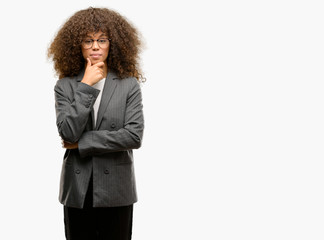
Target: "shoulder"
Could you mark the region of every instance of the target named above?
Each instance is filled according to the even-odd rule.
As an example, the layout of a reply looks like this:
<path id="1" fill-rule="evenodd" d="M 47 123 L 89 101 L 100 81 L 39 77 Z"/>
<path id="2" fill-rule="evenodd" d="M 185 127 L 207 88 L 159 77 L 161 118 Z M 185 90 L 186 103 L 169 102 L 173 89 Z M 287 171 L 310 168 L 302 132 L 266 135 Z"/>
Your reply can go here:
<path id="1" fill-rule="evenodd" d="M 54 88 L 57 89 L 62 89 L 60 90 L 68 89 L 72 87 L 77 84 L 77 77 L 64 77 L 66 78 L 62 78 L 58 80 L 57 81 Z"/>
<path id="2" fill-rule="evenodd" d="M 115 79 L 116 83 L 121 87 L 126 89 L 130 91 L 131 90 L 135 88 L 139 88 L 140 86 L 139 82 L 138 81 L 135 77 L 130 77 L 121 79 L 119 78 Z"/>
<path id="3" fill-rule="evenodd" d="M 129 98 L 135 95 L 140 94 L 141 94 L 140 84 L 139 83 L 135 77 L 130 77 L 121 79 L 119 78 L 114 80 L 117 84 L 117 91 L 120 95 L 127 96 L 127 98 Z"/>

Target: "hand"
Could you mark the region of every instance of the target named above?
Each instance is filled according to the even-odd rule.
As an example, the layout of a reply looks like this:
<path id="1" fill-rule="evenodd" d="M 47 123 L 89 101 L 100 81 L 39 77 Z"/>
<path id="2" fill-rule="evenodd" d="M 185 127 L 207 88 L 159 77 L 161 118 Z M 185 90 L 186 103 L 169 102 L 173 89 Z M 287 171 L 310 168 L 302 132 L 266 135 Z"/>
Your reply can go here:
<path id="1" fill-rule="evenodd" d="M 78 142 L 74 143 L 69 143 L 65 141 L 62 139 L 61 144 L 62 144 L 62 148 L 71 149 L 77 149 L 78 147 Z"/>
<path id="2" fill-rule="evenodd" d="M 99 62 L 93 65 L 92 66 L 91 62 L 89 58 L 87 58 L 87 63 L 84 76 L 81 82 L 85 83 L 91 86 L 95 84 L 104 77 L 104 62 Z"/>

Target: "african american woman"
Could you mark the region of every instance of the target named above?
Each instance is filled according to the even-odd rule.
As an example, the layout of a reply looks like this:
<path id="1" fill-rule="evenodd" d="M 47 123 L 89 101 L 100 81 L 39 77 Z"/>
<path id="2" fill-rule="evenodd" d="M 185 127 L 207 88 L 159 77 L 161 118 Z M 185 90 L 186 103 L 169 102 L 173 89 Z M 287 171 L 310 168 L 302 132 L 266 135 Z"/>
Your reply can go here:
<path id="1" fill-rule="evenodd" d="M 134 170 L 133 149 L 138 149 L 142 143 L 144 124 L 142 99 L 140 83 L 144 81 L 139 65 L 139 54 L 142 46 L 139 33 L 133 25 L 124 17 L 112 10 L 105 8 L 95 8 L 91 7 L 77 12 L 67 20 L 57 33 L 48 50 L 48 55 L 53 61 L 55 70 L 59 78 L 54 88 L 55 96 L 56 122 L 59 134 L 62 140 L 62 146 L 66 149 L 63 159 L 60 183 L 59 200 L 64 206 L 64 219 L 66 240 L 92 240 L 99 239 L 122 240 L 131 239 L 132 231 L 133 205 L 137 200 L 137 195 Z"/>

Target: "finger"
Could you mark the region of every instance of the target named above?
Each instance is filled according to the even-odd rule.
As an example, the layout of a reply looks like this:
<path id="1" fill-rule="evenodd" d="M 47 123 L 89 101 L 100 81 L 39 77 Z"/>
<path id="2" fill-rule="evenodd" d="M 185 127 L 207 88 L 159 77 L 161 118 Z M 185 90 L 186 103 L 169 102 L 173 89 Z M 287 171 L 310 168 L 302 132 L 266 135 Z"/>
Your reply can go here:
<path id="1" fill-rule="evenodd" d="M 103 78 L 104 74 L 103 69 L 99 68 L 99 72 L 98 73 L 101 78 Z"/>
<path id="2" fill-rule="evenodd" d="M 93 65 L 94 66 L 98 66 L 96 67 L 102 68 L 104 66 L 104 62 L 99 62 Z"/>
<path id="3" fill-rule="evenodd" d="M 91 62 L 90 58 L 87 58 L 87 67 L 90 67 L 92 65 Z"/>

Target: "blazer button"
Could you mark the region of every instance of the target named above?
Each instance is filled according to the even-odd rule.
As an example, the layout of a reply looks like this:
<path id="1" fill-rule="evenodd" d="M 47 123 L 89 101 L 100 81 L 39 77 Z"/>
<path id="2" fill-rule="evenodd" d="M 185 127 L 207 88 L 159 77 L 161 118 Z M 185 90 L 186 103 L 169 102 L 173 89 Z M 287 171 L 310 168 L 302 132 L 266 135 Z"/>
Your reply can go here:
<path id="1" fill-rule="evenodd" d="M 111 126 L 111 128 L 115 128 L 116 127 L 115 123 L 112 123 Z"/>
<path id="2" fill-rule="evenodd" d="M 105 174 L 109 174 L 109 170 L 107 169 L 105 169 L 104 172 Z"/>
<path id="3" fill-rule="evenodd" d="M 76 174 L 80 174 L 81 171 L 78 169 L 76 170 L 75 171 Z"/>

